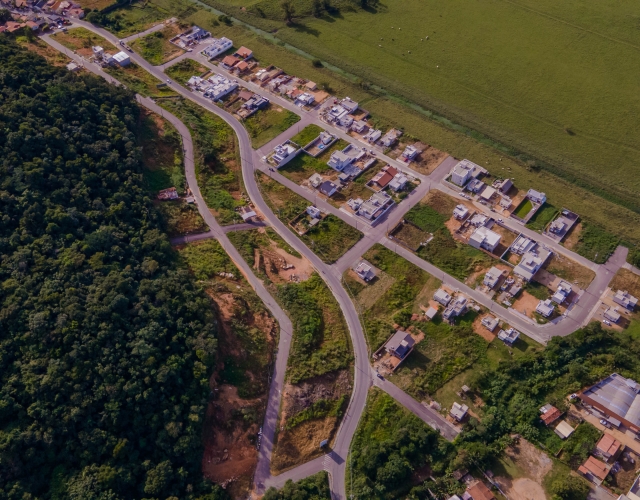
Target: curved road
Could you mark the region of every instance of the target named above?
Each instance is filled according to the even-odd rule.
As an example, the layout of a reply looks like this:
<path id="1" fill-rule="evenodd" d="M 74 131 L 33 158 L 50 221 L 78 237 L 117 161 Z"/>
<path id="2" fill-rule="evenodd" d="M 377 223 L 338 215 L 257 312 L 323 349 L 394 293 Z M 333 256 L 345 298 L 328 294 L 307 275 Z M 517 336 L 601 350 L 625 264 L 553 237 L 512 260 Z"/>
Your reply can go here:
<path id="1" fill-rule="evenodd" d="M 287 479 L 297 480 L 324 469 L 329 471 L 333 499 L 346 499 L 345 484 L 346 463 L 350 444 L 365 406 L 368 390 L 372 383 L 372 374 L 368 359 L 368 348 L 357 312 L 341 281 L 341 273 L 374 243 L 379 242 L 451 285 L 462 290 L 484 305 L 483 297 L 475 297 L 477 293 L 435 267 L 393 243 L 385 237 L 384 223 L 372 228 L 359 226 L 366 236 L 334 266 L 328 266 L 323 262 L 291 232 L 273 213 L 263 199 L 255 177 L 257 168 L 261 170 L 260 155 L 252 149 L 248 134 L 240 122 L 200 94 L 184 89 L 164 74 L 161 67 L 154 67 L 135 53 L 130 53 L 131 59 L 161 81 L 168 81 L 177 93 L 195 102 L 224 119 L 238 136 L 243 176 L 248 195 L 270 224 L 287 243 L 307 258 L 318 271 L 333 293 L 341 308 L 350 331 L 355 357 L 354 387 L 350 403 L 336 436 L 334 448 L 327 454 L 275 477 L 270 475 L 269 466 L 291 336 L 291 323 L 226 237 L 223 230 L 208 210 L 199 192 L 193 169 L 193 153 L 190 134 L 182 122 L 147 99 L 140 99 L 143 104 L 171 121 L 185 138 L 185 163 L 188 181 L 196 198 L 199 209 L 214 234 L 265 303 L 280 322 L 281 332 L 275 371 L 269 395 L 268 409 L 265 417 L 263 442 L 255 475 L 256 492 L 261 493 L 269 486 L 281 487 Z M 508 321 L 532 337 L 545 343 L 553 335 L 567 335 L 580 326 L 579 319 L 588 317 L 589 307 L 598 301 L 600 289 L 607 284 L 624 261 L 625 251 L 619 249 L 610 261 L 598 271 L 592 287 L 594 293 L 588 294 L 583 303 L 560 322 L 543 327 L 531 324 L 514 314 L 499 307 L 494 311 L 495 315 L 509 317 Z M 433 417 L 413 400 L 404 401 L 408 396 L 390 383 L 375 383 L 427 422 Z M 421 180 L 420 195 L 431 187 L 431 181 L 439 183 L 443 168 L 429 176 L 415 174 Z M 118 39 L 107 31 L 82 21 L 73 23 L 91 30 L 117 45 Z M 395 209 L 389 217 L 391 224 L 397 222 L 413 203 L 406 203 Z M 299 114 L 303 113 L 303 123 L 314 122 L 307 113 L 294 109 Z M 350 224 L 355 225 L 355 218 L 341 216 Z M 312 201 L 312 193 L 299 194 Z M 59 49 L 53 40 L 48 39 L 48 43 Z M 293 134 L 291 129 L 278 138 Z M 109 76 L 100 71 L 101 76 L 113 81 Z M 337 130 L 338 137 L 347 135 Z M 454 436 L 443 429 L 450 439 Z M 191 174 L 187 165 L 187 157 L 190 163 Z M 216 67 L 216 72 L 225 73 Z M 388 159 L 394 165 L 396 160 Z"/>

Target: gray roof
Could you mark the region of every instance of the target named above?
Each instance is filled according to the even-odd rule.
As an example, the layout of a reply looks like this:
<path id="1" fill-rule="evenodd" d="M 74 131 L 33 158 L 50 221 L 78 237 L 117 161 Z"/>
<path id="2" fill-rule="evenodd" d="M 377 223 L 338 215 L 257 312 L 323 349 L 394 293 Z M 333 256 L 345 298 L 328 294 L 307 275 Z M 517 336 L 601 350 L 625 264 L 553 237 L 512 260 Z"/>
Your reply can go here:
<path id="1" fill-rule="evenodd" d="M 413 346 L 415 344 L 415 340 L 413 338 L 409 333 L 399 330 L 398 330 L 385 345 L 386 351 L 392 351 L 396 353 L 399 357 L 403 358 Z"/>
<path id="2" fill-rule="evenodd" d="M 601 405 L 615 415 L 639 427 L 640 427 L 640 397 L 638 394 L 640 387 L 636 382 L 631 379 L 627 379 L 615 373 L 584 392 L 583 394 Z"/>

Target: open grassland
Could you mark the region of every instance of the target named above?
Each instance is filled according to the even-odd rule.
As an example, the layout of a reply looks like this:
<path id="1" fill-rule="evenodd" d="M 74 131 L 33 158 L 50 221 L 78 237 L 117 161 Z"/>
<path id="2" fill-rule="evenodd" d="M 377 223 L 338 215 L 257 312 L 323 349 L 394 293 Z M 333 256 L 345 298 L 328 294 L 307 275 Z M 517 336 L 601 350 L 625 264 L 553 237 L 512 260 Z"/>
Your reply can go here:
<path id="1" fill-rule="evenodd" d="M 236 139 L 230 127 L 219 117 L 190 101 L 181 99 L 161 101 L 161 105 L 181 119 L 190 130 L 194 143 L 194 153 L 199 187 L 207 204 L 222 225 L 232 224 L 243 221 L 234 208 L 245 204 L 242 198 L 243 186 L 240 163 L 238 157 Z"/>
<path id="2" fill-rule="evenodd" d="M 360 85 L 360 81 L 348 78 L 326 68 L 316 68 L 311 64 L 311 60 L 274 43 L 251 31 L 240 26 L 215 25 L 216 21 L 214 16 L 204 12 L 197 12 L 187 19 L 209 29 L 214 29 L 217 36 L 228 36 L 238 45 L 250 46 L 263 66 L 274 64 L 289 73 L 326 85 L 338 96 L 350 95 L 372 114 L 373 120 L 387 127 L 395 126 L 426 143 L 459 158 L 468 158 L 483 165 L 494 175 L 512 177 L 517 185 L 524 189 L 532 187 L 545 192 L 550 203 L 556 206 L 564 206 L 580 214 L 582 218 L 602 227 L 607 227 L 623 240 L 640 243 L 640 215 L 598 195 L 595 190 L 587 189 L 575 182 L 554 175 L 550 170 L 540 169 L 523 159 L 518 161 L 494 147 L 492 142 L 471 131 L 414 106 L 406 100 L 389 95 L 378 89 Z M 246 16 L 246 20 L 253 22 L 255 18 Z M 234 10 L 233 15 L 243 16 Z M 439 22 L 436 15 L 433 21 Z M 285 31 L 280 29 L 278 36 Z"/>
<path id="3" fill-rule="evenodd" d="M 187 58 L 180 61 L 166 69 L 165 73 L 169 76 L 183 85 L 193 76 L 198 76 L 208 71 L 206 67 L 195 61 Z"/>
<path id="4" fill-rule="evenodd" d="M 250 136 L 253 148 L 258 149 L 288 129 L 300 120 L 300 116 L 273 104 L 269 104 L 267 108 L 252 115 L 243 122 Z"/>
<path id="5" fill-rule="evenodd" d="M 318 225 L 303 236 L 294 233 L 326 263 L 333 263 L 358 241 L 362 237 L 362 233 L 340 219 L 332 215 L 328 215 Z M 308 207 L 310 203 L 306 200 L 261 172 L 257 173 L 259 186 L 266 202 L 282 222 L 286 224 Z"/>
<path id="6" fill-rule="evenodd" d="M 640 176 L 627 177 L 630 172 L 638 172 L 636 159 L 640 148 L 640 140 L 635 133 L 640 102 L 637 97 L 636 82 L 640 76 L 640 61 L 635 63 L 640 37 L 633 25 L 637 11 L 632 1 L 618 2 L 607 0 L 589 8 L 577 0 L 557 4 L 550 1 L 520 0 L 516 2 L 470 3 L 458 0 L 444 4 L 435 0 L 377 4 L 365 10 L 345 7 L 338 13 L 325 13 L 320 17 L 300 17 L 291 27 L 284 24 L 277 0 L 263 0 L 245 11 L 229 6 L 225 9 L 250 23 L 278 30 L 278 38 L 361 78 L 425 107 L 436 111 L 549 163 L 560 172 L 639 208 L 635 194 L 640 188 Z M 296 1 L 298 15 L 309 13 L 310 2 Z M 214 4 L 224 6 L 224 0 L 211 0 Z"/>
<path id="7" fill-rule="evenodd" d="M 141 38 L 139 38 L 131 42 L 131 47 L 153 65 L 160 65 L 165 63 L 184 53 L 184 51 L 170 42 L 170 39 L 186 29 L 187 25 L 171 24 L 163 29 L 149 34 Z"/>

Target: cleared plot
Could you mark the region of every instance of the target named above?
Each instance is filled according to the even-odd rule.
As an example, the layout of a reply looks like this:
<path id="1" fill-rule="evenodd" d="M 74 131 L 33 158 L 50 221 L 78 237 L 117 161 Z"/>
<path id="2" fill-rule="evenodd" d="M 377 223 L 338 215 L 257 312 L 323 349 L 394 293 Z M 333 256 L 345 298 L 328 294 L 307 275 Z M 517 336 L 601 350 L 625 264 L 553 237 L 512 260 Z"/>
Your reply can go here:
<path id="1" fill-rule="evenodd" d="M 526 225 L 528 227 L 534 230 L 539 231 L 543 231 L 546 227 L 555 217 L 560 211 L 554 206 L 546 203 L 541 207 L 540 207 Z"/>
<path id="2" fill-rule="evenodd" d="M 58 32 L 51 35 L 51 38 L 68 48 L 75 51 L 80 55 L 87 57 L 93 56 L 92 47 L 97 45 L 101 46 L 108 51 L 114 51 L 118 49 L 104 38 L 84 28 L 80 27 L 71 29 L 66 32 Z"/>
<path id="3" fill-rule="evenodd" d="M 307 179 L 314 173 L 327 174 L 331 174 L 335 171 L 327 164 L 332 152 L 343 149 L 347 146 L 347 142 L 343 140 L 338 140 L 325 151 L 317 157 L 313 157 L 305 153 L 301 153 L 279 170 L 280 173 L 294 182 L 299 183 Z"/>
<path id="4" fill-rule="evenodd" d="M 326 263 L 333 263 L 358 241 L 363 234 L 340 219 L 332 215 L 328 215 L 318 225 L 303 236 L 296 235 Z M 273 180 L 262 172 L 257 173 L 259 184 L 266 202 L 282 222 L 286 224 L 309 206 L 310 202 Z"/>
<path id="5" fill-rule="evenodd" d="M 577 253 L 599 264 L 605 263 L 610 254 L 614 252 L 620 241 L 618 237 L 599 227 L 583 221 L 578 233 L 577 240 L 573 248 Z M 570 241 L 570 237 L 566 239 Z"/>
<path id="6" fill-rule="evenodd" d="M 166 74 L 183 85 L 194 75 L 201 75 L 206 72 L 207 72 L 208 68 L 192 59 L 187 58 L 176 63 L 165 70 Z"/>
<path id="7" fill-rule="evenodd" d="M 134 40 L 130 45 L 134 50 L 142 55 L 142 57 L 154 65 L 160 65 L 165 63 L 186 52 L 170 42 L 170 39 L 186 29 L 187 26 L 173 23 L 161 30 L 153 32 L 141 38 Z"/>
<path id="8" fill-rule="evenodd" d="M 314 124 L 312 124 L 307 126 L 294 136 L 293 136 L 291 140 L 300 146 L 303 147 L 319 136 L 319 135 L 324 129 Z"/>
<path id="9" fill-rule="evenodd" d="M 74 3 L 78 3 L 83 9 L 88 9 L 101 10 L 112 5 L 116 3 L 116 0 L 78 0 Z"/>
<path id="10" fill-rule="evenodd" d="M 615 291 L 619 290 L 628 291 L 632 295 L 636 297 L 640 297 L 640 276 L 624 268 L 619 270 L 617 274 L 614 277 L 610 284 L 610 288 Z"/>
<path id="11" fill-rule="evenodd" d="M 560 254 L 554 253 L 552 259 L 546 267 L 547 271 L 563 279 L 575 284 L 584 290 L 588 287 L 595 277 L 595 272 Z"/>
<path id="12" fill-rule="evenodd" d="M 242 122 L 250 135 L 253 148 L 258 149 L 269 142 L 288 129 L 300 120 L 300 116 L 273 104 L 269 104 L 267 108 L 252 115 Z"/>
<path id="13" fill-rule="evenodd" d="M 110 31 L 120 38 L 126 37 L 146 30 L 159 22 L 171 17 L 167 11 L 163 11 L 151 2 L 141 3 L 137 2 L 130 5 L 127 5 L 114 10 L 105 15 L 100 15 L 100 22 Z M 87 20 L 92 20 L 89 15 Z M 176 6 L 180 4 L 180 2 L 176 2 Z"/>

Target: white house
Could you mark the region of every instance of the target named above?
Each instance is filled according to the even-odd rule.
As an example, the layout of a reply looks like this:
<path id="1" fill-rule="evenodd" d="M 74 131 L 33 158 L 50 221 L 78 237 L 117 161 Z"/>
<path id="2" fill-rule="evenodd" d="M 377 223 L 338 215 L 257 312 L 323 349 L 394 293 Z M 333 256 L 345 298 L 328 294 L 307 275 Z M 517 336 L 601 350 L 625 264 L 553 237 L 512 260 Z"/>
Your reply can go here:
<path id="1" fill-rule="evenodd" d="M 442 289 L 440 287 L 434 294 L 433 299 L 441 304 L 446 307 L 450 302 L 452 299 L 451 295 L 450 295 Z"/>
<path id="2" fill-rule="evenodd" d="M 293 143 L 289 142 L 284 143 L 276 146 L 274 149 L 270 159 L 275 163 L 277 167 L 281 167 L 289 161 L 296 155 L 299 150 Z"/>
<path id="3" fill-rule="evenodd" d="M 454 217 L 458 220 L 462 220 L 463 219 L 468 215 L 469 211 L 467 207 L 464 205 L 460 204 L 455 207 L 455 208 L 453 212 Z"/>
<path id="4" fill-rule="evenodd" d="M 491 316 L 486 316 L 481 320 L 481 324 L 491 332 L 493 332 L 498 325 L 499 323 L 499 319 L 495 317 Z"/>
<path id="5" fill-rule="evenodd" d="M 129 65 L 131 61 L 130 56 L 125 52 L 121 51 L 114 55 L 113 58 L 121 67 L 125 67 Z"/>
<path id="6" fill-rule="evenodd" d="M 402 154 L 402 156 L 407 162 L 411 161 L 418 155 L 419 151 L 414 145 L 410 145 L 405 148 L 405 149 Z"/>
<path id="7" fill-rule="evenodd" d="M 561 281 L 558 286 L 556 291 L 552 297 L 552 301 L 558 304 L 562 304 L 567 298 L 571 294 L 572 289 L 571 285 L 565 281 Z"/>
<path id="8" fill-rule="evenodd" d="M 461 187 L 463 187 L 472 177 L 476 167 L 482 168 L 467 159 L 463 159 L 454 166 L 451 172 L 451 182 Z"/>
<path id="9" fill-rule="evenodd" d="M 509 330 L 501 330 L 498 334 L 498 339 L 502 340 L 506 344 L 511 346 L 516 342 L 519 337 L 520 332 L 512 328 L 507 329 Z"/>
<path id="10" fill-rule="evenodd" d="M 365 281 L 369 281 L 375 277 L 376 275 L 371 265 L 370 265 L 365 261 L 360 261 L 354 269 L 355 273 L 362 279 Z"/>
<path id="11" fill-rule="evenodd" d="M 627 309 L 632 310 L 635 308 L 638 302 L 637 298 L 631 295 L 626 291 L 618 290 L 613 297 L 613 301 L 618 304 L 621 305 Z"/>
<path id="12" fill-rule="evenodd" d="M 321 212 L 317 207 L 313 206 L 309 206 L 308 208 L 307 206 L 306 212 L 307 214 L 314 218 L 319 219 L 321 218 Z"/>
<path id="13" fill-rule="evenodd" d="M 499 280 L 502 275 L 502 270 L 501 270 L 494 266 L 486 273 L 482 283 L 490 288 L 494 288 L 498 284 Z"/>
<path id="14" fill-rule="evenodd" d="M 333 169 L 338 171 L 342 171 L 346 166 L 350 165 L 354 158 L 341 151 L 334 151 L 331 155 L 330 160 L 326 163 Z"/>
<path id="15" fill-rule="evenodd" d="M 224 37 L 218 39 L 213 37 L 212 44 L 205 48 L 201 53 L 208 58 L 211 59 L 228 50 L 233 46 L 233 42 L 229 39 Z"/>
<path id="16" fill-rule="evenodd" d="M 546 261 L 551 254 L 551 252 L 543 248 L 539 247 L 534 251 L 527 251 L 522 257 L 518 265 L 514 268 L 513 272 L 525 280 L 529 282 Z"/>
<path id="17" fill-rule="evenodd" d="M 312 187 L 317 188 L 323 181 L 324 183 L 324 178 L 319 174 L 318 173 L 314 173 L 309 179 L 309 183 L 310 183 Z"/>
<path id="18" fill-rule="evenodd" d="M 537 312 L 544 317 L 550 317 L 554 310 L 554 306 L 550 298 L 545 300 L 540 300 L 536 308 L 536 312 Z"/>
<path id="19" fill-rule="evenodd" d="M 295 104 L 299 106 L 311 105 L 315 101 L 315 97 L 311 94 L 307 93 L 303 93 L 296 98 Z"/>
<path id="20" fill-rule="evenodd" d="M 354 101 L 350 98 L 349 97 L 345 97 L 345 98 L 341 100 L 339 104 L 346 110 L 350 113 L 354 113 L 358 108 L 358 103 Z"/>
<path id="21" fill-rule="evenodd" d="M 367 123 L 363 120 L 357 120 L 359 121 L 354 121 L 354 122 L 351 127 L 351 130 L 355 131 L 357 133 L 363 133 L 368 127 Z"/>
<path id="22" fill-rule="evenodd" d="M 545 193 L 539 192 L 533 189 L 529 189 L 526 196 L 528 198 L 532 201 L 536 203 L 541 204 L 545 203 L 546 199 L 546 197 Z"/>
<path id="23" fill-rule="evenodd" d="M 381 130 L 377 129 L 370 129 L 367 133 L 363 138 L 370 143 L 375 143 L 382 135 L 382 134 Z"/>
<path id="24" fill-rule="evenodd" d="M 397 192 L 401 191 L 408 182 L 408 178 L 402 173 L 397 173 L 394 177 L 389 183 L 388 185 L 393 191 Z"/>
<path id="25" fill-rule="evenodd" d="M 493 252 L 500 242 L 501 236 L 487 228 L 486 226 L 479 226 L 472 234 L 469 239 L 469 244 L 475 248 L 481 248 L 491 252 Z"/>
<path id="26" fill-rule="evenodd" d="M 395 129 L 391 129 L 384 135 L 380 141 L 384 147 L 391 147 L 397 140 L 402 134 L 402 131 Z"/>

